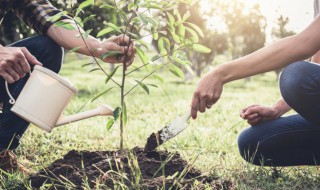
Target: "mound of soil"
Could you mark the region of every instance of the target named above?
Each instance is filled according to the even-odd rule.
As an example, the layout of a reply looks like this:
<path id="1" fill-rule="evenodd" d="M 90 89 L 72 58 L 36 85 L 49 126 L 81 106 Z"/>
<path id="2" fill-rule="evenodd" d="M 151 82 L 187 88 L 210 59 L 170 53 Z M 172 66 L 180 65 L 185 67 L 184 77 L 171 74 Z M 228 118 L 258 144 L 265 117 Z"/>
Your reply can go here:
<path id="1" fill-rule="evenodd" d="M 130 189 L 144 189 L 148 190 L 165 189 L 202 189 L 206 188 L 213 189 L 234 189 L 234 185 L 231 181 L 218 178 L 214 178 L 202 175 L 200 171 L 191 166 L 176 153 L 170 153 L 166 151 L 156 151 L 144 152 L 142 148 L 136 148 L 126 151 L 97 151 L 93 152 L 83 151 L 71 151 L 65 155 L 63 159 L 57 160 L 47 167 L 35 174 L 30 176 L 31 186 L 36 189 L 44 186 L 48 189 L 82 189 L 86 188 L 99 189 L 119 189 L 120 186 Z"/>

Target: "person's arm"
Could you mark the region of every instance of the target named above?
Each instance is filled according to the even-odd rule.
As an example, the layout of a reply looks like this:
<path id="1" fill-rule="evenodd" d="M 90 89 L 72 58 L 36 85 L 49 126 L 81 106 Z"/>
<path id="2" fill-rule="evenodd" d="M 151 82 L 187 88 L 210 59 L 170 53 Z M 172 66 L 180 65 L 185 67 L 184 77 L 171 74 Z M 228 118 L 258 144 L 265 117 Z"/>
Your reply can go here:
<path id="1" fill-rule="evenodd" d="M 320 64 L 320 51 L 317 52 L 317 53 L 312 56 L 311 61 L 315 63 Z"/>
<path id="2" fill-rule="evenodd" d="M 89 35 L 87 38 L 83 38 L 80 36 L 83 32 L 81 28 L 78 29 L 77 25 L 71 19 L 61 21 L 69 23 L 73 26 L 74 30 L 69 30 L 62 27 L 56 26 L 54 24 L 50 26 L 47 32 L 47 35 L 60 45 L 66 49 L 71 49 L 76 47 L 81 48 L 76 52 L 83 54 L 91 56 L 91 52 L 95 57 L 100 58 L 105 53 L 111 51 L 117 51 L 124 55 L 127 53 L 127 67 L 133 62 L 134 56 L 134 46 L 133 41 L 129 41 L 129 37 L 124 35 L 116 36 L 110 38 L 106 40 L 102 41 Z M 123 63 L 125 58 L 126 57 L 122 56 L 118 60 L 116 55 L 111 57 L 106 57 L 103 61 L 110 63 Z M 126 49 L 130 43 L 129 51 Z"/>
<path id="3" fill-rule="evenodd" d="M 197 111 L 205 112 L 206 108 L 210 108 L 221 96 L 223 85 L 228 82 L 258 74 L 282 68 L 291 63 L 308 58 L 315 54 L 320 48 L 320 17 L 317 17 L 305 30 L 298 34 L 290 37 L 285 38 L 271 45 L 261 49 L 253 53 L 243 57 L 218 66 L 217 68 L 210 72 L 203 78 L 200 81 L 195 90 L 191 107 L 191 114 L 194 119 L 197 117 Z"/>
<path id="4" fill-rule="evenodd" d="M 260 121 L 264 121 L 276 119 L 280 117 L 284 114 L 291 110 L 291 107 L 282 99 L 280 99 L 276 104 L 272 106 L 252 105 L 245 108 L 240 111 L 240 117 L 246 120 L 250 125 L 254 125 L 260 122 Z"/>

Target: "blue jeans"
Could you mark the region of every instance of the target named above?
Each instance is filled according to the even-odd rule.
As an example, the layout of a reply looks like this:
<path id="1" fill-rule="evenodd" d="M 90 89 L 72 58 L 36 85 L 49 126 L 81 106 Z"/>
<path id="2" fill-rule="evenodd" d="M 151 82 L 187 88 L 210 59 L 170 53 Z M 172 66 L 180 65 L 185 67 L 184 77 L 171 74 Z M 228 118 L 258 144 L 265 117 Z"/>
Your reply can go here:
<path id="1" fill-rule="evenodd" d="M 0 76 L 0 102 L 3 102 L 3 110 L 1 115 L 0 113 L 0 148 L 15 149 L 19 144 L 20 139 L 26 130 L 29 125 L 29 123 L 12 112 L 10 110 L 12 106 L 9 102 L 9 97 L 5 89 L 5 80 Z M 32 37 L 15 43 L 9 46 L 16 47 L 26 47 L 30 53 L 38 59 L 43 65 L 45 67 L 57 73 L 60 71 L 64 53 L 62 48 L 57 44 L 50 38 L 45 36 L 38 36 L 36 37 Z M 9 89 L 13 97 L 16 99 L 20 93 L 26 82 L 29 76 L 28 73 L 25 77 L 14 83 L 9 85 Z"/>
<path id="2" fill-rule="evenodd" d="M 316 165 L 320 164 L 320 65 L 315 64 L 304 61 L 300 61 L 291 64 L 284 69 L 280 77 L 279 83 L 282 96 L 284 99 L 298 114 L 288 116 L 269 121 L 263 122 L 245 129 L 239 136 L 238 141 L 238 145 L 241 156 L 247 161 L 256 165 L 271 166 L 286 166 L 309 165 Z"/>

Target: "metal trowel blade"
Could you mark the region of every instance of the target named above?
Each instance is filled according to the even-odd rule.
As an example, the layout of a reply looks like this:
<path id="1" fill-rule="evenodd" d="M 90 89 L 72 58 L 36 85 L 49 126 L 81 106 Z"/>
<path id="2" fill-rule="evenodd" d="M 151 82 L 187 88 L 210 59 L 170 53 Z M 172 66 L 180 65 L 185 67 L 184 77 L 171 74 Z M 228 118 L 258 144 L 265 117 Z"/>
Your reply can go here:
<path id="1" fill-rule="evenodd" d="M 174 119 L 171 123 L 155 133 L 152 133 L 148 138 L 145 147 L 144 151 L 147 152 L 151 151 L 155 149 L 162 144 L 176 136 L 180 133 L 188 126 L 187 123 L 191 115 L 189 111 L 182 116 L 180 116 Z"/>

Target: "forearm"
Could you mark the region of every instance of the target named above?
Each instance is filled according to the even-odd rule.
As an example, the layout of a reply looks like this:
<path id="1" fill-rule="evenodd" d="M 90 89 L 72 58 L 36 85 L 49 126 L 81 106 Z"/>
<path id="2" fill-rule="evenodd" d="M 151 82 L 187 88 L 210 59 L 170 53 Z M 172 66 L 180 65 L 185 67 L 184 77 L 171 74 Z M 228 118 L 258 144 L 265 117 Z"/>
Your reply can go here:
<path id="1" fill-rule="evenodd" d="M 291 107 L 286 103 L 284 99 L 280 99 L 274 106 L 273 104 L 273 107 L 276 113 L 276 118 L 280 117 L 281 116 L 291 110 Z"/>
<path id="2" fill-rule="evenodd" d="M 305 30 L 298 34 L 290 37 L 285 38 L 271 45 L 261 49 L 253 53 L 220 66 L 217 69 L 222 78 L 222 82 L 224 83 L 235 80 L 266 72 L 271 71 L 282 68 L 286 66 L 291 63 L 309 58 L 320 50 L 320 37 L 319 33 L 320 27 L 320 17 L 317 17 Z"/>
<path id="3" fill-rule="evenodd" d="M 54 25 L 50 26 L 48 30 L 47 35 L 50 37 L 61 46 L 64 48 L 69 50 L 73 48 L 79 48 L 77 52 L 82 54 L 91 56 L 91 52 L 95 57 L 100 57 L 102 52 L 98 50 L 101 48 L 101 41 L 89 35 L 89 36 L 85 38 L 81 36 L 83 32 L 82 28 L 78 28 L 74 21 L 70 20 L 64 20 L 62 21 L 70 23 L 73 26 L 74 30 L 69 30 L 62 27 L 58 27 Z M 83 38 L 85 41 L 84 43 Z"/>
<path id="4" fill-rule="evenodd" d="M 314 55 L 312 56 L 311 60 L 312 62 L 320 64 L 320 51 L 319 51 Z"/>
<path id="5" fill-rule="evenodd" d="M 313 55 L 307 51 L 301 50 L 301 46 L 303 39 L 297 36 L 293 36 L 281 40 L 271 45 L 261 49 L 253 53 L 241 58 L 237 59 L 225 64 L 219 66 L 217 69 L 221 75 L 224 83 L 243 78 L 262 73 L 275 70 L 282 68 L 291 63 L 296 61 L 303 60 Z"/>

